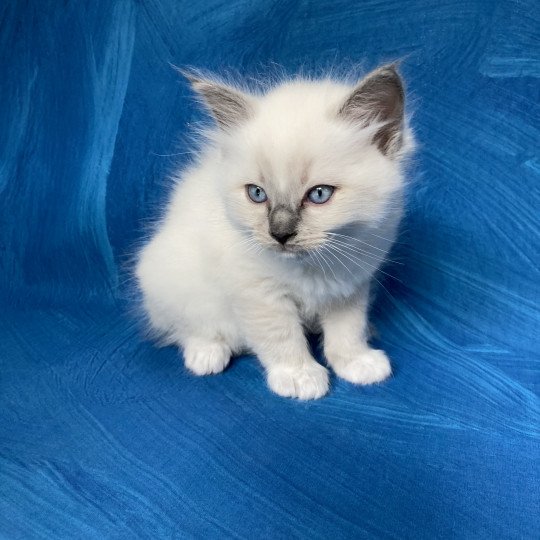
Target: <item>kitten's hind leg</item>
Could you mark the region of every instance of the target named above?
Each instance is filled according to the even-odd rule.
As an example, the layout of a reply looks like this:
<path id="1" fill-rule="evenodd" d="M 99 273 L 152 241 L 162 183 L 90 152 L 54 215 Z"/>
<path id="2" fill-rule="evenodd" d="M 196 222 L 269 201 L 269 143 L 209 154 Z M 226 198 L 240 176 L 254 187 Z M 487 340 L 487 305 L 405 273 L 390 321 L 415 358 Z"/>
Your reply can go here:
<path id="1" fill-rule="evenodd" d="M 183 347 L 183 354 L 186 368 L 196 375 L 208 375 L 220 373 L 226 368 L 230 361 L 231 355 L 231 350 L 225 342 L 219 339 L 213 340 L 192 337 L 185 340 Z"/>
<path id="2" fill-rule="evenodd" d="M 368 307 L 367 290 L 362 295 L 347 305 L 340 305 L 330 310 L 321 317 L 321 321 L 324 334 L 324 350 L 327 361 L 339 377 L 355 384 L 366 385 L 381 382 L 389 377 L 392 372 L 391 365 L 384 351 L 371 348 L 367 342 L 367 313 Z"/>

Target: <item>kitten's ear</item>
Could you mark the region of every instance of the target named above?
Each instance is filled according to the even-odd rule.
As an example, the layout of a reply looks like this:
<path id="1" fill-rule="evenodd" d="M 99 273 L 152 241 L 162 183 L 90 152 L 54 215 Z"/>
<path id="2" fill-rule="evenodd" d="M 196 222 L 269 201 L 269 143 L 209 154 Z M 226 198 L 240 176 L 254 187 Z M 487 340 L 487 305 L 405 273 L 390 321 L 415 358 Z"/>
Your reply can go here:
<path id="1" fill-rule="evenodd" d="M 399 150 L 402 144 L 402 133 L 404 121 L 404 90 L 402 81 L 397 71 L 395 64 L 388 64 L 372 72 L 359 82 L 340 109 L 339 115 L 366 126 L 376 122 L 383 124 L 374 136 L 373 140 L 383 154 L 390 155 Z"/>
<path id="2" fill-rule="evenodd" d="M 193 89 L 200 97 L 220 127 L 226 130 L 237 126 L 251 117 L 254 112 L 254 108 L 253 97 L 239 91 L 229 86 L 201 77 L 196 73 L 188 71 L 180 70 L 183 76 L 187 78 Z"/>

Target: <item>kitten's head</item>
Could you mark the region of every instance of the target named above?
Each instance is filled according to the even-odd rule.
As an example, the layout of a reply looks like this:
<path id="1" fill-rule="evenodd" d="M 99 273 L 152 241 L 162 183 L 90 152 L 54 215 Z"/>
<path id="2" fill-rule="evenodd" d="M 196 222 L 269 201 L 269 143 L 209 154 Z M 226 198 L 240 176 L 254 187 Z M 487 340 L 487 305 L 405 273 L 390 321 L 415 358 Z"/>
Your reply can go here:
<path id="1" fill-rule="evenodd" d="M 304 253 L 322 246 L 327 241 L 329 232 L 357 223 L 373 226 L 385 219 L 393 209 L 393 202 L 402 189 L 401 163 L 412 145 L 412 139 L 405 124 L 403 85 L 394 65 L 387 65 L 371 73 L 353 87 L 328 80 L 296 80 L 283 83 L 262 95 L 254 95 L 215 81 L 191 74 L 187 75 L 195 91 L 200 95 L 216 121 L 218 128 L 213 134 L 219 150 L 220 191 L 232 222 L 261 245 L 285 254 Z"/>

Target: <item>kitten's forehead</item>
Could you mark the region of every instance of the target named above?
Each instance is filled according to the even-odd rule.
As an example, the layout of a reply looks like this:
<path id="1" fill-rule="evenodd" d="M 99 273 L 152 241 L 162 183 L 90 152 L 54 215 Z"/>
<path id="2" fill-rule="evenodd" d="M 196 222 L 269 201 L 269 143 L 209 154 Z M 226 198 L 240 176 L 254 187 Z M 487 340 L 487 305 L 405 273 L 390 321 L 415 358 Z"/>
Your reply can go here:
<path id="1" fill-rule="evenodd" d="M 259 114 L 252 124 L 253 138 L 257 146 L 257 159 L 263 178 L 278 193 L 282 195 L 284 204 L 298 198 L 302 194 L 310 180 L 315 160 L 323 151 L 328 135 L 328 128 L 332 121 L 333 105 L 343 98 L 343 88 L 323 84 L 298 81 L 281 86 L 263 98 Z"/>
<path id="2" fill-rule="evenodd" d="M 310 177 L 310 173 L 312 158 L 307 155 L 299 149 L 280 147 L 276 144 L 267 146 L 260 152 L 258 161 L 264 183 L 273 189 L 277 194 L 281 196 L 281 204 L 286 204 L 294 200 L 303 189 Z"/>
<path id="3" fill-rule="evenodd" d="M 356 164 L 364 146 L 369 148 L 370 138 L 362 139 L 362 131 L 338 117 L 337 112 L 350 89 L 331 83 L 296 82 L 281 86 L 260 99 L 257 113 L 243 128 L 242 137 L 235 140 L 240 154 L 251 166 L 249 177 L 263 186 L 271 201 L 288 206 L 297 206 L 309 188 L 319 184 L 332 184 L 338 182 L 344 168 L 352 162 Z"/>

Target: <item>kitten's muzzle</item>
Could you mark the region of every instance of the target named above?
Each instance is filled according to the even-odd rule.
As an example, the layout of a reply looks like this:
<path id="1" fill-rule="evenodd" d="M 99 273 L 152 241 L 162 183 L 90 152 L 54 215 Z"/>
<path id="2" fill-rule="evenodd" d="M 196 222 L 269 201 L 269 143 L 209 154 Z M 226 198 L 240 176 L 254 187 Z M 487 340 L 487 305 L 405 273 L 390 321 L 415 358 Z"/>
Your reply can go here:
<path id="1" fill-rule="evenodd" d="M 269 235 L 282 245 L 285 245 L 289 239 L 293 238 L 297 233 L 296 229 L 299 219 L 298 211 L 282 206 L 278 206 L 270 210 L 269 217 Z"/>

